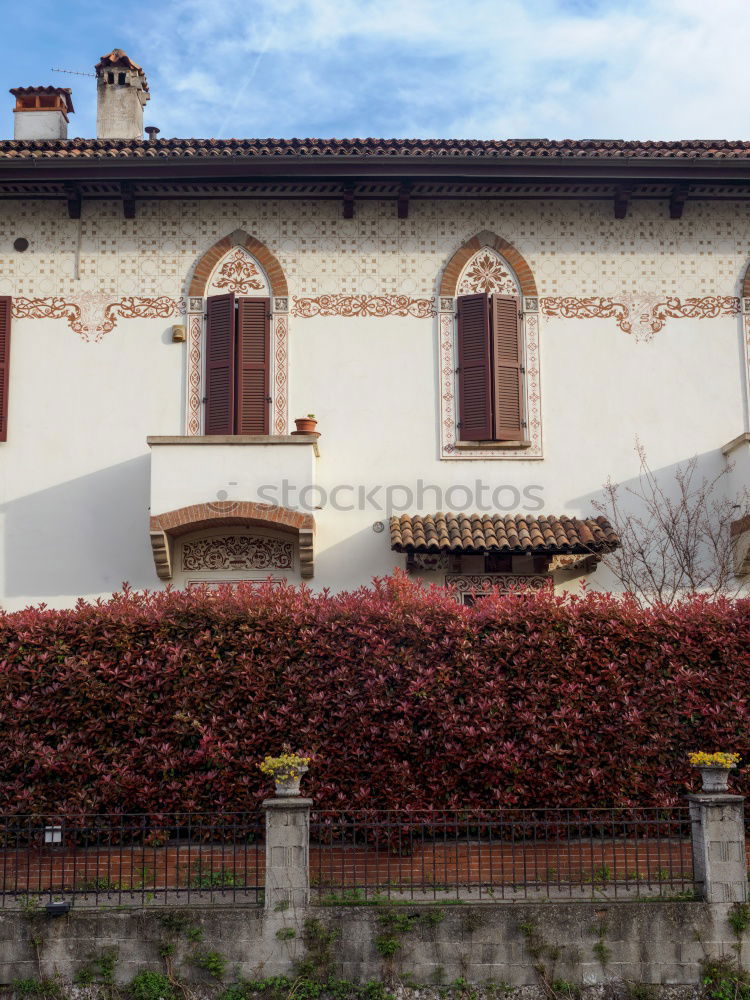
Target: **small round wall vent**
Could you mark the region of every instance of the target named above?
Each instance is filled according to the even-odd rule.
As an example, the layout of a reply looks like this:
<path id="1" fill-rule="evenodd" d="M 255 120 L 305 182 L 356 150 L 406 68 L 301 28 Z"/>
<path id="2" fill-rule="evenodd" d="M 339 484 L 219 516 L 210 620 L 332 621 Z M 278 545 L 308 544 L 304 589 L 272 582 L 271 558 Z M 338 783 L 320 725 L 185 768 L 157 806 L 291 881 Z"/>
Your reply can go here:
<path id="1" fill-rule="evenodd" d="M 29 242 L 27 238 L 19 237 L 14 241 L 13 246 L 15 250 L 19 252 L 23 252 L 27 250 L 29 246 Z"/>

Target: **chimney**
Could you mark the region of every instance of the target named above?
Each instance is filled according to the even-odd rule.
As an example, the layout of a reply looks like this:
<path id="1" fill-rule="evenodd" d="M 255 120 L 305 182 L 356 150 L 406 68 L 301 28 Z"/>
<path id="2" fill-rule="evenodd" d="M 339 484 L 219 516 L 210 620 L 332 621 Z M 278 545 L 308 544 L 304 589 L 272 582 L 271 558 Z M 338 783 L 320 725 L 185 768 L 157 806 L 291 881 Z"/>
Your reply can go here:
<path id="1" fill-rule="evenodd" d="M 95 67 L 97 79 L 97 138 L 108 139 L 141 139 L 143 135 L 143 108 L 150 97 L 147 80 L 141 67 L 136 64 L 120 49 L 116 49 L 102 57 Z"/>
<path id="2" fill-rule="evenodd" d="M 11 88 L 10 93 L 17 99 L 14 111 L 14 140 L 67 140 L 68 115 L 74 111 L 70 89 L 51 86 Z"/>

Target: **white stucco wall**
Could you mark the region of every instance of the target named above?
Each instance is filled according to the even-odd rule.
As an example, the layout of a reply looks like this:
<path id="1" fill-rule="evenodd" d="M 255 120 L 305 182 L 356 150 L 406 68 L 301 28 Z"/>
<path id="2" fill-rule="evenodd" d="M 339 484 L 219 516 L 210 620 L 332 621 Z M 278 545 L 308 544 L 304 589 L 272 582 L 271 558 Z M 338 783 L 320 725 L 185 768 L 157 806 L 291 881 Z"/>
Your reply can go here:
<path id="1" fill-rule="evenodd" d="M 615 221 L 605 203 L 416 203 L 409 220 L 398 221 L 393 204 L 358 204 L 355 220 L 342 220 L 337 203 L 142 203 L 135 221 L 122 220 L 119 204 L 87 203 L 80 224 L 67 219 L 63 205 L 8 203 L 0 222 L 0 293 L 14 296 L 17 314 L 12 329 L 9 437 L 0 447 L 0 603 L 9 609 L 43 601 L 59 606 L 110 592 L 126 580 L 136 588 L 159 587 L 147 534 L 149 514 L 226 494 L 229 499 L 257 500 L 257 486 L 313 478 L 326 494 L 316 509 L 315 588 L 354 587 L 405 563 L 389 549 L 388 531 L 373 531 L 374 522 L 387 522 L 387 487 L 406 487 L 391 492 L 392 508 L 411 512 L 477 508 L 444 493 L 451 486 L 507 487 L 502 496 L 509 512 L 538 512 L 578 515 L 590 516 L 608 477 L 627 486 L 638 474 L 635 438 L 643 443 L 652 469 L 667 474 L 695 453 L 706 476 L 725 466 L 721 447 L 744 430 L 746 382 L 742 319 L 734 306 L 715 318 L 690 318 L 687 300 L 735 297 L 750 255 L 748 206 L 688 205 L 683 220 L 668 220 L 665 205 L 635 203 L 624 221 Z M 520 249 L 533 270 L 541 299 L 609 297 L 628 306 L 632 330 L 627 333 L 615 318 L 564 318 L 539 310 L 543 459 L 440 459 L 439 317 L 321 315 L 321 295 L 403 296 L 435 300 L 441 271 L 459 245 L 481 230 L 495 231 Z M 179 312 L 195 262 L 216 240 L 240 227 L 264 242 L 279 259 L 289 282 L 288 409 L 290 420 L 314 411 L 319 421 L 320 458 L 299 446 L 258 449 L 236 458 L 237 446 L 209 455 L 198 446 L 181 448 L 151 481 L 152 456 L 146 436 L 186 433 L 189 344 L 172 342 L 171 325 L 186 322 Z M 655 331 L 652 311 L 670 295 L 684 304 Z M 361 510 L 333 509 L 329 497 L 336 486 L 340 507 L 381 486 Z M 54 318 L 30 318 L 55 296 L 71 307 Z M 11 242 L 19 235 L 31 240 L 27 253 L 14 253 Z M 142 318 L 130 318 L 128 296 L 137 296 Z M 300 300 L 315 300 L 312 319 L 301 314 Z M 418 482 L 443 490 L 441 498 L 428 489 L 419 503 Z M 608 585 L 600 568 L 595 585 Z"/>
<path id="2" fill-rule="evenodd" d="M 149 455 L 144 439 L 151 432 L 178 433 L 181 422 L 180 386 L 184 370 L 183 347 L 164 342 L 164 322 L 147 320 L 120 327 L 98 344 L 85 343 L 58 320 L 18 320 L 12 326 L 9 440 L 0 446 L 0 558 L 4 606 L 15 607 L 44 600 L 57 604 L 71 604 L 77 595 L 106 594 L 128 579 L 136 588 L 154 585 L 154 573 L 148 538 Z"/>
<path id="3" fill-rule="evenodd" d="M 312 445 L 286 435 L 283 444 L 253 443 L 233 443 L 190 444 L 184 437 L 177 441 L 151 441 L 150 479 L 151 483 L 150 513 L 156 515 L 183 507 L 223 499 L 250 500 L 254 502 L 269 502 L 266 495 L 286 478 L 298 497 L 313 499 L 316 474 L 316 461 Z"/>
<path id="4" fill-rule="evenodd" d="M 536 486 L 532 497 L 542 496 L 544 512 L 589 516 L 608 476 L 626 486 L 640 471 L 634 443 L 638 435 L 655 471 L 667 471 L 697 453 L 705 475 L 716 474 L 724 464 L 719 446 L 729 429 L 737 426 L 742 387 L 737 355 L 738 323 L 733 320 L 682 322 L 647 345 L 613 333 L 607 321 L 546 320 L 543 333 L 542 372 L 545 424 L 545 459 L 535 461 L 439 462 L 437 455 L 437 417 L 434 324 L 427 321 L 361 319 L 354 321 L 335 318 L 307 321 L 303 337 L 293 340 L 291 372 L 301 366 L 306 373 L 306 384 L 293 383 L 291 411 L 304 413 L 310 405 L 319 417 L 321 459 L 318 468 L 318 483 L 329 492 L 338 483 L 363 484 L 368 490 L 381 484 L 381 508 L 362 512 L 316 511 L 319 553 L 316 574 L 348 587 L 362 582 L 361 565 L 366 564 L 374 575 L 388 572 L 395 562 L 384 534 L 373 533 L 372 522 L 388 517 L 386 488 L 402 484 L 412 492 L 413 502 L 403 490 L 393 490 L 394 510 L 476 509 L 474 504 L 437 503 L 432 491 L 425 490 L 425 503 L 416 503 L 418 480 L 445 490 L 460 484 L 473 488 L 477 478 L 491 487 L 510 486 L 501 496 L 508 512 L 534 512 L 523 491 Z M 356 536 L 357 558 L 347 558 L 347 539 Z M 375 343 L 378 347 L 368 358 L 366 345 Z M 513 487 L 522 500 L 515 504 Z"/>
<path id="5" fill-rule="evenodd" d="M 727 464 L 728 472 L 728 485 L 732 493 L 737 494 L 745 490 L 750 490 L 750 433 L 746 432 L 726 444 L 722 450 Z"/>
<path id="6" fill-rule="evenodd" d="M 68 123 L 62 111 L 57 110 L 14 111 L 14 139 L 19 140 L 35 139 L 40 140 L 52 140 L 67 139 Z"/>

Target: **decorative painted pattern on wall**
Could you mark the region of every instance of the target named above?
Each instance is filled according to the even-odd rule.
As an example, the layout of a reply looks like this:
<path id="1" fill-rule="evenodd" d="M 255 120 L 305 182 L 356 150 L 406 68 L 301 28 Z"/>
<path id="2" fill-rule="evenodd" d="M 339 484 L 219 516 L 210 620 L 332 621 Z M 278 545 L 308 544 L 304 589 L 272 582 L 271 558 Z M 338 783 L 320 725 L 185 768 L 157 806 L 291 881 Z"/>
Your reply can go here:
<path id="1" fill-rule="evenodd" d="M 197 313 L 191 313 L 188 320 L 188 362 L 187 421 L 187 434 L 194 436 L 200 434 L 201 426 L 201 393 L 202 345 L 202 311 Z M 191 310 L 195 303 L 191 301 Z M 202 299 L 199 308 L 202 310 Z"/>
<path id="2" fill-rule="evenodd" d="M 551 575 L 488 574 L 445 574 L 445 587 L 453 591 L 459 600 L 465 596 L 489 594 L 494 588 L 505 594 L 511 593 L 515 590 L 529 590 L 538 591 L 555 588 Z"/>
<path id="3" fill-rule="evenodd" d="M 748 389 L 750 393 L 750 298 L 745 297 L 741 301 L 742 305 L 743 337 L 744 363 Z"/>
<path id="4" fill-rule="evenodd" d="M 633 294 L 621 296 L 618 301 L 612 298 L 593 296 L 584 298 L 572 297 L 541 297 L 540 306 L 544 315 L 575 319 L 613 318 L 624 333 L 633 335 L 636 340 L 648 341 L 665 326 L 667 319 L 710 319 L 722 316 L 737 315 L 740 311 L 740 299 L 732 296 L 708 296 L 682 299 L 677 296 L 664 297 Z"/>
<path id="5" fill-rule="evenodd" d="M 161 296 L 157 298 L 147 298 L 128 296 L 113 302 L 107 294 L 93 292 L 84 292 L 70 300 L 60 297 L 37 299 L 22 297 L 12 297 L 12 314 L 14 318 L 53 319 L 65 319 L 71 329 L 85 341 L 98 342 L 117 325 L 118 318 L 125 319 L 143 318 L 148 319 L 167 319 L 185 312 L 184 300 Z"/>
<path id="6" fill-rule="evenodd" d="M 151 298 L 185 295 L 197 260 L 217 242 L 239 226 L 266 245 L 281 263 L 291 293 L 305 299 L 329 295 L 406 295 L 416 299 L 436 296 L 438 279 L 451 255 L 473 235 L 486 230 L 496 232 L 515 247 L 532 269 L 541 296 L 607 297 L 620 302 L 624 293 L 693 298 L 737 293 L 750 257 L 750 204 L 744 203 L 694 202 L 679 220 L 668 219 L 662 202 L 638 202 L 623 220 L 615 220 L 610 203 L 586 201 L 413 201 L 408 220 L 396 219 L 392 201 L 363 201 L 357 205 L 355 219 L 343 219 L 338 202 L 218 199 L 207 201 L 140 201 L 137 220 L 124 220 L 119 203 L 90 202 L 82 220 L 68 220 L 57 202 L 6 202 L 0 223 L 0 293 L 39 299 L 58 295 L 70 301 L 83 290 L 108 294 L 111 302 L 130 295 Z M 11 245 L 20 234 L 30 240 L 29 251 L 16 254 Z"/>
<path id="7" fill-rule="evenodd" d="M 663 297 L 636 293 L 619 297 L 587 296 L 543 297 L 538 301 L 543 315 L 568 319 L 614 319 L 618 328 L 638 341 L 647 341 L 664 328 L 668 319 L 709 319 L 740 314 L 740 300 L 737 296 Z M 12 314 L 15 319 L 65 319 L 70 329 L 87 342 L 98 342 L 116 327 L 118 319 L 166 319 L 186 313 L 185 300 L 164 296 L 149 298 L 130 296 L 114 301 L 107 295 L 94 292 L 83 292 L 69 299 L 57 296 L 45 298 L 13 297 Z M 319 316 L 432 318 L 437 314 L 435 298 L 413 299 L 405 295 L 350 296 L 342 294 L 322 296 L 314 299 L 293 297 L 292 315 L 301 318 Z M 503 294 L 518 294 L 512 277 L 501 281 L 490 280 L 485 271 L 479 273 L 473 290 L 469 281 L 462 280 L 461 293 L 488 290 Z M 285 352 L 277 349 L 276 358 L 280 365 L 285 359 Z"/>
<path id="8" fill-rule="evenodd" d="M 182 548 L 182 569 L 189 572 L 225 570 L 240 571 L 274 569 L 294 569 L 294 546 L 292 542 L 263 536 L 245 535 L 228 535 L 183 542 Z"/>
<path id="9" fill-rule="evenodd" d="M 358 317 L 370 316 L 379 317 L 395 316 L 400 317 L 430 318 L 435 316 L 435 298 L 414 299 L 406 295 L 358 295 L 332 294 L 311 298 L 303 298 L 293 297 L 292 315 L 303 318 L 311 318 L 315 316 L 329 316 Z"/>
<path id="10" fill-rule="evenodd" d="M 288 341 L 288 313 L 276 311 L 274 315 L 273 326 L 273 375 L 274 397 L 273 428 L 274 433 L 282 435 L 288 432 L 288 356 L 289 352 Z"/>
<path id="11" fill-rule="evenodd" d="M 294 316 L 434 316 L 438 280 L 451 256 L 473 235 L 487 229 L 501 234 L 529 262 L 548 315 L 612 318 L 626 334 L 646 340 L 672 318 L 731 314 L 733 300 L 750 257 L 750 204 L 695 202 L 680 220 L 667 219 L 660 203 L 638 203 L 624 220 L 613 220 L 610 204 L 584 201 L 415 201 L 406 221 L 394 218 L 392 201 L 358 203 L 356 219 L 343 220 L 339 204 L 325 201 L 147 201 L 139 204 L 137 221 L 123 219 L 119 204 L 92 201 L 81 221 L 62 218 L 59 205 L 51 202 L 7 202 L 0 222 L 0 280 L 0 291 L 28 304 L 23 316 L 64 317 L 79 335 L 94 341 L 113 328 L 104 308 L 129 299 L 142 302 L 179 301 L 201 256 L 239 225 L 265 245 L 278 261 L 295 298 Z M 213 273 L 211 292 L 236 289 L 254 291 L 263 273 L 246 249 L 234 246 Z M 502 289 L 497 260 L 480 255 L 473 261 L 477 279 L 483 275 L 488 288 Z M 29 251 L 20 255 L 9 248 L 20 232 L 30 240 Z M 713 302 L 725 303 L 713 314 Z"/>
<path id="12" fill-rule="evenodd" d="M 265 292 L 267 288 L 267 282 L 250 254 L 243 247 L 236 247 L 221 264 L 210 285 L 210 289 L 214 289 L 226 292 L 233 292 L 237 295 L 247 295 L 253 292 Z"/>
<path id="13" fill-rule="evenodd" d="M 489 248 L 481 249 L 471 260 L 466 267 L 457 287 L 457 295 L 474 293 L 518 295 L 519 291 L 516 280 L 510 272 L 506 263 L 500 255 Z"/>

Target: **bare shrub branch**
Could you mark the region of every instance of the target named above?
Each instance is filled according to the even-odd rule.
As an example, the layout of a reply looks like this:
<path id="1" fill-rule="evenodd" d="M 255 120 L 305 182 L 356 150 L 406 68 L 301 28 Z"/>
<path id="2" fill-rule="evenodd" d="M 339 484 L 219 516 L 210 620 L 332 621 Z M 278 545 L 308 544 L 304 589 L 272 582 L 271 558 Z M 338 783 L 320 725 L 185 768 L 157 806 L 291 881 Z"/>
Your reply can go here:
<path id="1" fill-rule="evenodd" d="M 697 456 L 679 465 L 669 481 L 659 480 L 649 466 L 643 445 L 637 439 L 635 448 L 640 464 L 640 475 L 636 486 L 622 487 L 609 479 L 604 487 L 604 501 L 594 501 L 595 508 L 609 520 L 620 539 L 620 547 L 602 559 L 627 591 L 642 604 L 662 603 L 670 605 L 690 594 L 703 593 L 713 596 L 736 596 L 745 586 L 734 574 L 730 524 L 750 509 L 750 495 L 747 490 L 734 497 L 725 494 L 730 467 L 726 467 L 712 479 L 699 476 Z"/>

